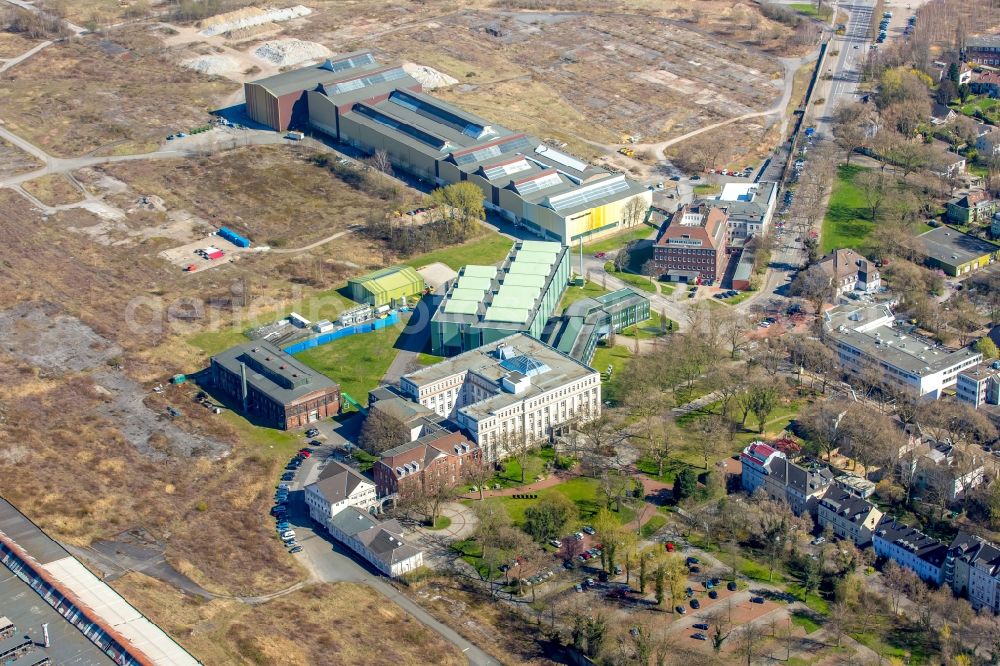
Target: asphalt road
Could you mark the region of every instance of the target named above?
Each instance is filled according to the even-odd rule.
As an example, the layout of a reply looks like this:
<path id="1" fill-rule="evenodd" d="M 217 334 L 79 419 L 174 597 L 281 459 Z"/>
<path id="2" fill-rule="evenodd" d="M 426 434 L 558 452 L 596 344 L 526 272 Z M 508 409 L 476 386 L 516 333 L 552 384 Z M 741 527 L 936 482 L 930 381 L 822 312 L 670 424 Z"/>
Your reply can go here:
<path id="1" fill-rule="evenodd" d="M 423 624 L 457 647 L 473 666 L 499 666 L 500 662 L 464 638 L 450 627 L 440 622 L 422 607 L 400 591 L 382 575 L 355 559 L 351 552 L 335 541 L 323 530 L 317 528 L 309 517 L 303 498 L 303 488 L 317 480 L 321 471 L 334 457 L 334 452 L 345 440 L 335 429 L 327 426 L 334 422 L 325 420 L 316 425 L 328 439 L 321 447 L 312 447 L 313 455 L 303 463 L 290 486 L 288 519 L 303 550 L 294 556 L 310 571 L 314 580 L 322 582 L 349 582 L 367 585 L 408 612 Z"/>
<path id="2" fill-rule="evenodd" d="M 845 35 L 835 36 L 830 43 L 829 52 L 839 51 L 838 56 L 828 56 L 827 63 L 824 67 L 824 73 L 829 72 L 833 77 L 829 84 L 829 92 L 825 97 L 826 101 L 816 119 L 817 132 L 824 136 L 831 136 L 831 118 L 837 106 L 855 100 L 863 66 L 870 47 L 870 30 L 875 0 L 853 0 L 850 2 L 838 4 L 838 8 L 848 13 Z"/>

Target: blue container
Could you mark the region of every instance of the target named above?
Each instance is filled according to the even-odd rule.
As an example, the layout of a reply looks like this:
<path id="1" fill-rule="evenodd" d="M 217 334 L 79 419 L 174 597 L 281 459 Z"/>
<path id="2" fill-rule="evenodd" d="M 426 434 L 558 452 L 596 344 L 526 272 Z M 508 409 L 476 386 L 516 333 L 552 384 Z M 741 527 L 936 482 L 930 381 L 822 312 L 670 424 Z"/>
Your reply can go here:
<path id="1" fill-rule="evenodd" d="M 218 232 L 218 235 L 239 247 L 246 248 L 250 246 L 250 241 L 242 236 L 225 227 L 221 227 Z"/>

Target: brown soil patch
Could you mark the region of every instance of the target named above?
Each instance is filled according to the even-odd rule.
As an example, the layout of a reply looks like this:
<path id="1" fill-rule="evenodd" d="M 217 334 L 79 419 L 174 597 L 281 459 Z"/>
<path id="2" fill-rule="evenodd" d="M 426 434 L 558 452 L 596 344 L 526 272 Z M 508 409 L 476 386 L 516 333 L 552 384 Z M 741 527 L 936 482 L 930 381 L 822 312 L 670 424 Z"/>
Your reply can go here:
<path id="1" fill-rule="evenodd" d="M 64 176 L 59 174 L 49 174 L 24 183 L 22 187 L 45 204 L 51 206 L 56 206 L 78 202 L 84 198 L 84 194 Z"/>

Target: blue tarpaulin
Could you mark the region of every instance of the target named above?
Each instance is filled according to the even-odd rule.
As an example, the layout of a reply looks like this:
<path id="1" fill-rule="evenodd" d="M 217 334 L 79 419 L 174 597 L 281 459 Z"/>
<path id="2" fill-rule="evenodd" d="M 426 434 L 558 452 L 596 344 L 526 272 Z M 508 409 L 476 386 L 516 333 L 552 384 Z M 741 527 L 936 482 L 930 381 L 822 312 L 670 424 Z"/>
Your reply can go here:
<path id="1" fill-rule="evenodd" d="M 282 350 L 289 354 L 296 354 L 354 334 L 367 333 L 396 324 L 399 320 L 399 313 L 393 310 L 386 318 L 373 320 L 352 326 L 347 327 L 293 344 Z"/>

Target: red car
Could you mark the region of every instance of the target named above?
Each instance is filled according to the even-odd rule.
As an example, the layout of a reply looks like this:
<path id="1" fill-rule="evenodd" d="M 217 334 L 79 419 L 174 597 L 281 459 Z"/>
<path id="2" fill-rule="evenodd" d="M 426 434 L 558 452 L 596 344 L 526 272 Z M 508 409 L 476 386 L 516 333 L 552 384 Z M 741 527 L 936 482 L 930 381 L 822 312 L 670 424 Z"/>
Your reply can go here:
<path id="1" fill-rule="evenodd" d="M 674 552 L 675 548 L 673 542 L 665 542 L 665 547 L 668 552 Z"/>
<path id="2" fill-rule="evenodd" d="M 598 259 L 602 259 L 606 257 L 606 253 L 604 252 L 599 252 L 595 253 L 594 257 Z"/>
<path id="3" fill-rule="evenodd" d="M 306 458 L 310 457 L 313 453 L 308 449 L 303 449 L 299 451 L 300 455 Z"/>

